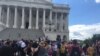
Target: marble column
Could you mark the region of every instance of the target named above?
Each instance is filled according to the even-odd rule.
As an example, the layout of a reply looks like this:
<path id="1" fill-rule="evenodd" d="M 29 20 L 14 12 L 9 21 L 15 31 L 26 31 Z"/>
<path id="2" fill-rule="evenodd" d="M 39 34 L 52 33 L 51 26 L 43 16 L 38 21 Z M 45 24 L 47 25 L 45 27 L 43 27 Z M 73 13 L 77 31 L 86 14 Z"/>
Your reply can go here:
<path id="1" fill-rule="evenodd" d="M 63 13 L 61 13 L 60 24 L 60 31 L 63 31 Z"/>
<path id="2" fill-rule="evenodd" d="M 52 26 L 52 22 L 53 24 L 52 19 L 52 10 L 50 10 L 50 16 L 49 14 L 50 24 L 51 24 L 50 27 L 51 31 L 53 31 Z"/>
<path id="3" fill-rule="evenodd" d="M 46 15 L 46 11 L 47 10 L 43 9 L 43 29 L 45 29 L 45 23 Z"/>
<path id="4" fill-rule="evenodd" d="M 2 6 L 0 4 L 0 22 L 1 22 L 2 10 Z"/>
<path id="5" fill-rule="evenodd" d="M 57 30 L 57 16 L 58 16 L 56 11 L 55 14 L 55 25 Z"/>
<path id="6" fill-rule="evenodd" d="M 13 28 L 17 28 L 17 7 L 15 5 L 15 9 L 14 20 L 14 24 Z"/>
<path id="7" fill-rule="evenodd" d="M 50 17 L 49 15 L 50 19 L 51 24 L 52 22 L 52 10 L 50 10 Z"/>
<path id="8" fill-rule="evenodd" d="M 25 28 L 25 9 L 26 8 L 22 7 L 22 23 L 21 28 Z"/>
<path id="9" fill-rule="evenodd" d="M 27 28 L 32 29 L 32 8 L 29 8 L 29 27 Z"/>
<path id="10" fill-rule="evenodd" d="M 9 20 L 10 8 L 11 7 L 7 6 L 7 17 L 6 26 L 9 27 Z"/>
<path id="11" fill-rule="evenodd" d="M 37 7 L 36 12 L 36 29 L 39 29 L 39 25 L 38 27 L 39 21 L 39 9 Z"/>

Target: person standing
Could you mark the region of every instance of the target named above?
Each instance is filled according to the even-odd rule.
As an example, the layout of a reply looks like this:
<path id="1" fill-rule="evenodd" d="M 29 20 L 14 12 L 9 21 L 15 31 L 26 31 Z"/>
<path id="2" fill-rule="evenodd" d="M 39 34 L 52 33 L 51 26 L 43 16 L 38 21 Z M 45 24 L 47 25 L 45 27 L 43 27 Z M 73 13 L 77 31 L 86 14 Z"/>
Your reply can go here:
<path id="1" fill-rule="evenodd" d="M 57 45 L 58 44 L 54 43 L 52 45 L 52 52 L 53 50 L 52 56 L 57 56 L 57 50 L 58 52 Z"/>
<path id="2" fill-rule="evenodd" d="M 83 46 L 83 51 L 84 55 L 87 55 L 87 50 L 89 46 L 90 45 L 86 44 Z"/>
<path id="3" fill-rule="evenodd" d="M 38 56 L 39 48 L 38 49 L 39 45 L 36 41 L 35 41 L 32 46 L 32 50 L 33 56 Z"/>
<path id="4" fill-rule="evenodd" d="M 24 50 L 28 56 L 32 56 L 32 52 L 31 47 L 32 49 L 32 43 L 29 43 L 28 45 Z"/>
<path id="5" fill-rule="evenodd" d="M 46 42 L 45 42 L 41 42 L 39 47 L 38 50 L 38 56 L 49 56 L 48 54 L 47 47 L 48 49 L 47 44 Z"/>
<path id="6" fill-rule="evenodd" d="M 60 49 L 60 56 L 66 56 L 66 52 L 67 54 L 65 47 L 66 49 L 65 42 L 62 42 Z"/>
<path id="7" fill-rule="evenodd" d="M 91 45 L 90 45 L 87 50 L 87 54 L 89 55 L 86 56 L 94 56 L 94 47 Z"/>
<path id="8" fill-rule="evenodd" d="M 26 54 L 24 50 L 26 46 L 26 44 L 23 39 L 20 41 L 19 40 L 20 50 L 20 54 L 21 56 L 25 56 Z"/>
<path id="9" fill-rule="evenodd" d="M 98 41 L 96 45 L 96 55 L 99 56 L 100 56 L 100 41 Z"/>
<path id="10" fill-rule="evenodd" d="M 0 50 L 0 56 L 14 56 L 14 51 L 10 44 L 12 44 L 8 41 L 7 41 L 3 44 L 5 45 L 1 47 Z"/>
<path id="11" fill-rule="evenodd" d="M 77 40 L 73 40 L 73 44 L 72 49 L 70 55 L 71 56 L 81 56 L 81 50 L 77 42 Z"/>

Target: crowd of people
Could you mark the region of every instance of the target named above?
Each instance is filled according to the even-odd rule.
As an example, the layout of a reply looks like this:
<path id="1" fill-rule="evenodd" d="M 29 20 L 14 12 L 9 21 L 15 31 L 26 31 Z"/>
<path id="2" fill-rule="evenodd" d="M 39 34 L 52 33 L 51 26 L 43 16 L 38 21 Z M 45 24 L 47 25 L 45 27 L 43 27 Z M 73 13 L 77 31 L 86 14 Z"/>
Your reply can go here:
<path id="1" fill-rule="evenodd" d="M 76 41 L 78 40 L 68 41 L 70 42 L 64 41 L 57 41 L 43 40 L 36 41 L 30 40 L 23 40 L 25 39 L 17 40 L 13 40 L 13 41 L 8 39 L 6 40 L 0 40 L 0 56 L 100 56 L 100 41 L 95 42 L 97 43 L 87 44 L 89 43 L 83 44 L 81 47 L 80 44 Z"/>

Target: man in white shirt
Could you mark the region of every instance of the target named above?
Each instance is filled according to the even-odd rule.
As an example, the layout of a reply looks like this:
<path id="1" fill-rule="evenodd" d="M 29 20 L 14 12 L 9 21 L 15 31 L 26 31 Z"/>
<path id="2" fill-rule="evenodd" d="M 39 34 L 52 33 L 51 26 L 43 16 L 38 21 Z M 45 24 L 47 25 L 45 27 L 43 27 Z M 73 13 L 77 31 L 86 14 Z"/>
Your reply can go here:
<path id="1" fill-rule="evenodd" d="M 20 53 L 21 56 L 26 56 L 25 52 L 24 51 L 25 46 L 26 48 L 26 43 L 22 40 L 18 42 L 21 48 Z"/>

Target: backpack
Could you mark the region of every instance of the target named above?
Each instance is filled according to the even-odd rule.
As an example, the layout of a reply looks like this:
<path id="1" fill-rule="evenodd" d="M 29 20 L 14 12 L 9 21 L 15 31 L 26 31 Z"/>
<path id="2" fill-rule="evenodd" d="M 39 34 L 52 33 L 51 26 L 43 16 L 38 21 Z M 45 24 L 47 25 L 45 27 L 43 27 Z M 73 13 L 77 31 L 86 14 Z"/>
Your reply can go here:
<path id="1" fill-rule="evenodd" d="M 73 47 L 71 51 L 71 52 L 70 56 L 81 56 L 80 48 L 78 47 Z"/>
<path id="2" fill-rule="evenodd" d="M 65 46 L 61 45 L 60 50 L 61 53 L 65 53 Z"/>

